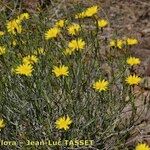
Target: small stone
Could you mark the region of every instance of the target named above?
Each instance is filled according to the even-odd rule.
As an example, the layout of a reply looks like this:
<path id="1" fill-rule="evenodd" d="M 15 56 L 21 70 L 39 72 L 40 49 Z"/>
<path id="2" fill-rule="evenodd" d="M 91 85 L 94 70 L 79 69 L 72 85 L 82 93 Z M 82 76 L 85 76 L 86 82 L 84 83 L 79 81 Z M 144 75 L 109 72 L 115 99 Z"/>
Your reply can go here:
<path id="1" fill-rule="evenodd" d="M 142 87 L 148 89 L 146 90 L 150 90 L 150 77 L 144 77 L 142 82 L 141 85 Z"/>

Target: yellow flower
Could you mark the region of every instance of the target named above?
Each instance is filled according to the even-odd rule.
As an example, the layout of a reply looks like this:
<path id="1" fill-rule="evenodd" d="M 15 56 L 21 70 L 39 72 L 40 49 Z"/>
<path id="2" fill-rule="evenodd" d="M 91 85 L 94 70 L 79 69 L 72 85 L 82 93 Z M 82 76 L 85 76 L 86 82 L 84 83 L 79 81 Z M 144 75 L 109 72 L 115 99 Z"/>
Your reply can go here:
<path id="1" fill-rule="evenodd" d="M 127 41 L 127 45 L 134 45 L 138 44 L 138 40 L 134 38 L 128 38 Z"/>
<path id="2" fill-rule="evenodd" d="M 0 31 L 0 37 L 4 35 L 5 33 L 6 32 Z"/>
<path id="3" fill-rule="evenodd" d="M 98 21 L 98 26 L 101 28 L 106 27 L 108 25 L 108 21 L 103 19 L 99 20 Z"/>
<path id="4" fill-rule="evenodd" d="M 85 11 L 85 15 L 86 17 L 90 17 L 94 15 L 98 12 L 98 6 L 94 6 L 87 8 Z"/>
<path id="5" fill-rule="evenodd" d="M 116 41 L 114 40 L 110 40 L 110 44 L 109 42 L 110 46 L 111 47 L 115 47 L 116 45 Z"/>
<path id="6" fill-rule="evenodd" d="M 31 18 L 30 17 L 28 13 L 24 13 L 20 14 L 17 18 L 20 22 L 24 20 Z"/>
<path id="7" fill-rule="evenodd" d="M 131 65 L 131 66 L 135 65 L 139 65 L 141 62 L 139 58 L 131 57 L 130 56 L 127 60 L 127 64 Z"/>
<path id="8" fill-rule="evenodd" d="M 21 75 L 31 76 L 32 75 L 33 67 L 31 64 L 21 64 L 23 65 L 19 65 L 15 70 L 15 73 Z"/>
<path id="9" fill-rule="evenodd" d="M 56 125 L 57 130 L 58 129 L 62 129 L 67 130 L 69 129 L 69 126 L 72 122 L 71 118 L 67 115 L 67 117 L 64 116 L 57 119 L 55 123 Z"/>
<path id="10" fill-rule="evenodd" d="M 60 29 L 56 27 L 54 27 L 50 29 L 45 33 L 45 39 L 48 40 L 52 38 L 56 38 L 60 32 Z"/>
<path id="11" fill-rule="evenodd" d="M 29 55 L 23 58 L 23 63 L 26 64 L 32 64 L 37 63 L 38 59 L 35 55 Z"/>
<path id="12" fill-rule="evenodd" d="M 0 55 L 2 55 L 6 53 L 6 47 L 2 46 L 0 46 Z"/>
<path id="13" fill-rule="evenodd" d="M 72 49 L 66 48 L 64 52 L 65 55 L 71 55 L 74 51 L 74 49 Z"/>
<path id="14" fill-rule="evenodd" d="M 104 80 L 98 80 L 97 82 L 93 83 L 93 88 L 98 91 L 101 92 L 102 91 L 106 91 L 108 88 L 108 83 L 109 85 L 108 81 L 107 81 L 103 79 Z"/>
<path id="15" fill-rule="evenodd" d="M 71 35 L 75 35 L 79 32 L 80 28 L 80 25 L 75 23 L 71 25 L 70 25 L 67 30 L 69 31 L 67 32 Z"/>
<path id="16" fill-rule="evenodd" d="M 64 27 L 65 23 L 65 21 L 64 20 L 60 20 L 55 23 L 55 27 L 59 27 L 57 28 L 61 27 L 60 28 Z"/>
<path id="17" fill-rule="evenodd" d="M 136 147 L 135 150 L 150 150 L 150 148 L 147 144 L 143 143 L 139 143 Z"/>
<path id="18" fill-rule="evenodd" d="M 55 75 L 56 77 L 63 76 L 68 76 L 69 73 L 68 68 L 67 66 L 62 65 L 58 67 L 56 66 L 54 66 L 52 71 Z"/>
<path id="19" fill-rule="evenodd" d="M 4 120 L 2 119 L 0 119 L 0 131 L 2 127 L 3 129 L 5 126 Z"/>
<path id="20" fill-rule="evenodd" d="M 80 12 L 82 13 L 79 13 L 75 15 L 75 19 L 81 19 L 86 17 L 86 16 L 85 12 Z"/>
<path id="21" fill-rule="evenodd" d="M 11 34 L 21 33 L 22 31 L 22 27 L 19 20 L 14 20 L 16 19 L 12 20 L 8 22 L 7 23 L 7 28 L 8 32 L 13 33 Z"/>
<path id="22" fill-rule="evenodd" d="M 116 46 L 120 49 L 122 49 L 124 45 L 124 41 L 120 39 L 116 39 L 118 40 L 115 42 L 117 42 Z"/>
<path id="23" fill-rule="evenodd" d="M 39 48 L 35 51 L 34 52 L 35 55 L 42 54 L 40 55 L 45 55 L 45 52 L 43 48 Z"/>
<path id="24" fill-rule="evenodd" d="M 122 39 L 118 39 L 116 40 L 111 40 L 110 43 L 110 47 L 116 47 L 120 49 L 122 49 L 125 43 Z"/>
<path id="25" fill-rule="evenodd" d="M 69 50 L 70 49 L 77 50 L 81 49 L 79 50 L 84 49 L 85 45 L 85 43 L 82 39 L 78 38 L 80 39 L 70 41 L 68 45 Z"/>
<path id="26" fill-rule="evenodd" d="M 125 82 L 126 80 L 126 84 L 127 83 L 130 85 L 138 85 L 141 81 L 142 80 L 138 75 L 137 77 L 134 73 L 134 75 L 130 75 L 126 78 Z"/>
<path id="27" fill-rule="evenodd" d="M 86 10 L 82 12 L 75 15 L 75 19 L 79 19 L 87 17 L 90 17 L 94 15 L 98 12 L 98 6 L 93 6 L 86 9 Z"/>

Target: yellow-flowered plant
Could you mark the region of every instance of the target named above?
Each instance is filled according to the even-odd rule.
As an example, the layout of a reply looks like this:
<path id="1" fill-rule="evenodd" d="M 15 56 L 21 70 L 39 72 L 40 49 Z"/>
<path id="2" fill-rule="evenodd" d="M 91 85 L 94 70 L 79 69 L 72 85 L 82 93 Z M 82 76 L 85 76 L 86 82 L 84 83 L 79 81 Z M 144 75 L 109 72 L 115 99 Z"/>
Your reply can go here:
<path id="1" fill-rule="evenodd" d="M 104 80 L 99 80 L 93 83 L 93 87 L 96 91 L 100 91 L 99 92 L 108 90 L 108 86 L 109 82 L 103 79 Z"/>
<path id="2" fill-rule="evenodd" d="M 134 69 L 132 66 L 141 64 L 141 59 L 134 57 L 127 57 L 131 55 L 126 50 L 124 54 L 119 49 L 127 48 L 138 43 L 138 39 L 119 37 L 112 33 L 114 39 L 110 41 L 109 37 L 110 33 L 106 33 L 103 29 L 111 23 L 106 19 L 101 19 L 98 15 L 99 6 L 92 6 L 79 13 L 72 17 L 71 13 L 65 12 L 67 20 L 61 19 L 53 23 L 57 14 L 47 14 L 46 9 L 42 12 L 33 14 L 32 19 L 28 13 L 23 13 L 19 15 L 14 19 L 7 22 L 7 27 L 1 27 L 0 36 L 0 43 L 5 46 L 0 46 L 0 55 L 8 54 L 0 57 L 1 83 L 0 84 L 2 111 L 9 123 L 6 128 L 3 136 L 8 140 L 10 134 L 15 135 L 13 140 L 24 139 L 37 128 L 37 134 L 33 135 L 37 138 L 49 137 L 49 139 L 59 138 L 61 142 L 66 138 L 70 139 L 65 146 L 66 148 L 71 147 L 75 148 L 87 143 L 84 139 L 92 137 L 99 142 L 92 146 L 99 149 L 105 149 L 107 144 L 112 140 L 111 147 L 113 149 L 124 149 L 124 141 L 121 136 L 126 136 L 126 130 L 133 126 L 137 111 L 133 113 L 126 118 L 122 117 L 124 111 L 130 104 L 132 111 L 136 108 L 132 103 L 137 97 L 134 91 L 133 85 L 141 84 L 142 78 L 137 75 L 130 73 Z M 149 146 L 143 143 L 139 143 L 134 150 L 150 150 Z M 5 127 L 5 120 L 0 119 L 0 129 Z M 114 127 L 119 129 L 118 133 L 124 133 L 115 135 Z M 73 138 L 81 139 L 81 141 L 70 142 Z M 52 23 L 52 27 L 44 29 Z M 16 132 L 12 129 L 17 125 Z M 117 140 L 117 144 L 112 139 L 114 138 Z M 65 133 L 70 127 L 73 127 L 69 131 Z M 21 149 L 26 149 L 23 144 Z M 5 15 L 2 19 L 11 15 Z M 61 17 L 64 13 L 62 9 Z M 128 120 L 127 125 L 124 121 Z M 63 150 L 64 145 L 60 146 Z M 21 63 L 18 63 L 22 57 Z M 21 115 L 15 116 L 21 112 Z M 69 114 L 73 114 L 72 118 Z M 78 7 L 74 6 L 75 10 Z M 28 19 L 28 22 L 23 22 Z M 142 96 L 139 97 L 142 101 Z M 88 131 L 87 135 L 84 134 Z M 58 118 L 54 116 L 60 116 Z M 16 66 L 11 68 L 11 66 Z M 5 106 L 3 110 L 3 105 Z"/>
<path id="3" fill-rule="evenodd" d="M 55 27 L 61 28 L 65 26 L 65 20 L 61 19 L 63 20 L 60 20 L 55 23 Z"/>
<path id="4" fill-rule="evenodd" d="M 130 57 L 128 58 L 127 59 L 127 64 L 131 66 L 135 65 L 139 65 L 141 62 L 139 58 L 134 57 Z"/>
<path id="5" fill-rule="evenodd" d="M 125 44 L 125 43 L 122 39 L 119 39 L 115 40 L 110 40 L 110 45 L 109 43 L 110 47 L 117 47 L 118 49 L 122 49 Z"/>
<path id="6" fill-rule="evenodd" d="M 14 71 L 16 74 L 20 75 L 31 76 L 33 71 L 33 66 L 30 64 L 22 64 L 18 66 L 17 66 Z"/>
<path id="7" fill-rule="evenodd" d="M 65 76 L 69 76 L 67 75 L 69 74 L 68 67 L 64 65 L 62 65 L 58 66 L 60 67 L 54 66 L 52 71 L 55 75 L 56 77 Z"/>
<path id="8" fill-rule="evenodd" d="M 73 23 L 75 24 L 73 24 L 67 27 L 69 28 L 67 29 L 69 34 L 72 35 L 76 35 L 80 30 L 81 29 L 79 24 Z"/>
<path id="9" fill-rule="evenodd" d="M 3 119 L 0 119 L 0 130 L 5 127 L 5 124 Z"/>
<path id="10" fill-rule="evenodd" d="M 62 129 L 67 130 L 69 129 L 69 126 L 72 122 L 71 118 L 67 115 L 68 116 L 64 116 L 57 119 L 55 123 L 56 125 L 57 130 L 58 129 Z"/>
<path id="11" fill-rule="evenodd" d="M 94 6 L 87 8 L 85 11 L 85 15 L 86 17 L 90 17 L 96 14 L 97 14 L 98 10 L 98 6 Z"/>
<path id="12" fill-rule="evenodd" d="M 37 56 L 33 55 L 29 55 L 25 57 L 24 57 L 22 61 L 24 64 L 33 64 L 38 62 L 38 60 Z"/>
<path id="13" fill-rule="evenodd" d="M 114 40 L 110 40 L 109 44 L 111 48 L 112 47 L 115 47 L 116 45 L 116 41 Z"/>
<path id="14" fill-rule="evenodd" d="M 54 38 L 56 38 L 60 33 L 60 29 L 56 27 L 54 27 L 52 28 L 47 31 L 46 31 L 45 35 L 45 39 L 48 40 Z"/>
<path id="15" fill-rule="evenodd" d="M 119 39 L 116 41 L 117 45 L 116 43 L 117 48 L 122 49 L 124 45 L 124 41 L 120 39 Z"/>
<path id="16" fill-rule="evenodd" d="M 75 19 L 79 19 L 87 17 L 91 17 L 97 14 L 98 10 L 98 6 L 93 6 L 86 9 L 86 10 L 82 12 L 75 15 Z"/>
<path id="17" fill-rule="evenodd" d="M 75 15 L 75 19 L 81 19 L 86 17 L 86 16 L 85 12 L 80 12 L 82 13 L 79 13 Z"/>
<path id="18" fill-rule="evenodd" d="M 136 147 L 135 146 L 135 150 L 150 150 L 150 147 L 145 143 L 138 143 Z"/>
<path id="19" fill-rule="evenodd" d="M 103 28 L 107 26 L 108 25 L 108 21 L 104 19 L 100 19 L 99 21 L 98 19 L 98 26 L 101 28 Z"/>
<path id="20" fill-rule="evenodd" d="M 138 44 L 138 40 L 134 38 L 127 38 L 127 45 L 134 45 Z"/>
<path id="21" fill-rule="evenodd" d="M 76 39 L 69 42 L 68 47 L 70 49 L 75 50 L 79 51 L 77 50 L 81 50 L 85 48 L 85 42 L 80 38 L 79 37 L 76 41 Z"/>
<path id="22" fill-rule="evenodd" d="M 137 85 L 141 82 L 142 78 L 134 74 L 133 75 L 129 75 L 126 79 L 127 80 L 125 80 L 127 84 L 132 85 Z"/>
<path id="23" fill-rule="evenodd" d="M 63 53 L 66 55 L 72 55 L 75 51 L 75 49 L 72 49 L 66 48 Z"/>
<path id="24" fill-rule="evenodd" d="M 21 23 L 23 20 L 26 20 L 30 18 L 30 17 L 29 13 L 24 13 L 20 14 L 17 18 Z"/>
<path id="25" fill-rule="evenodd" d="M 21 33 L 22 31 L 22 27 L 21 23 L 18 19 L 14 19 L 12 20 L 7 22 L 6 28 L 7 26 L 7 31 L 12 34 Z"/>
<path id="26" fill-rule="evenodd" d="M 2 55 L 6 53 L 6 47 L 4 46 L 0 46 L 0 55 Z"/>
<path id="27" fill-rule="evenodd" d="M 4 35 L 5 33 L 6 32 L 0 31 L 0 37 Z"/>

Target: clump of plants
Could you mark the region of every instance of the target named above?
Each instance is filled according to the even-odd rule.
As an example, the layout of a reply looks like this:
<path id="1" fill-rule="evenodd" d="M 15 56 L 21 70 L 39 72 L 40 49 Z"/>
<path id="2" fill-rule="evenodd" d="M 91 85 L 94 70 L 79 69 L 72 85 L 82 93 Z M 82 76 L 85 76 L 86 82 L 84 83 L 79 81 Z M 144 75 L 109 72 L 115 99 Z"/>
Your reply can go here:
<path id="1" fill-rule="evenodd" d="M 50 21 L 46 15 L 41 16 L 24 13 L 7 19 L 3 17 L 5 23 L 0 32 L 0 57 L 1 77 L 0 84 L 1 118 L 0 122 L 1 134 L 1 138 L 7 140 L 13 140 L 26 142 L 27 139 L 39 141 L 41 139 L 45 141 L 50 140 L 84 140 L 89 139 L 94 141 L 94 144 L 86 147 L 102 149 L 124 149 L 126 140 L 130 135 L 130 131 L 134 125 L 135 117 L 137 113 L 137 109 L 135 105 L 136 97 L 134 91 L 134 87 L 140 84 L 143 78 L 133 72 L 133 67 L 141 64 L 141 59 L 131 56 L 129 49 L 134 45 L 138 44 L 138 40 L 134 37 L 110 38 L 104 38 L 108 28 L 111 24 L 107 19 L 99 17 L 98 13 L 102 9 L 98 6 L 92 6 L 70 16 L 62 18 L 56 21 Z M 132 114 L 125 121 L 122 117 L 123 110 L 127 105 L 132 105 Z M 69 148 L 87 148 L 78 144 L 51 146 L 55 149 L 68 147 Z M 139 143 L 135 149 L 135 144 L 132 149 L 141 150 L 150 150 L 149 146 L 144 143 Z M 43 149 L 40 147 L 28 146 L 24 144 L 17 144 L 18 149 Z M 50 145 L 43 145 L 46 150 Z"/>

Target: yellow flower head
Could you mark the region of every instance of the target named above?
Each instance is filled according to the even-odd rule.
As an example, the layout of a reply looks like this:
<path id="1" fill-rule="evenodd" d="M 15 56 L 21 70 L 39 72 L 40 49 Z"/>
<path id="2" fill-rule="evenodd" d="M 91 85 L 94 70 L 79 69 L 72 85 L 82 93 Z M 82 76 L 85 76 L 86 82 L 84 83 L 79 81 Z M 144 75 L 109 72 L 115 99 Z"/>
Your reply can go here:
<path id="1" fill-rule="evenodd" d="M 8 22 L 7 23 L 7 28 L 8 32 L 13 33 L 11 34 L 21 33 L 22 31 L 22 27 L 19 20 L 15 19 L 17 20 L 13 19 L 15 20 L 12 20 Z"/>
<path id="2" fill-rule="evenodd" d="M 86 17 L 86 16 L 85 12 L 80 12 L 82 13 L 79 13 L 75 15 L 75 19 L 81 19 Z"/>
<path id="3" fill-rule="evenodd" d="M 21 64 L 23 65 L 19 65 L 15 70 L 15 73 L 20 75 L 31 76 L 32 75 L 33 67 L 31 64 Z"/>
<path id="4" fill-rule="evenodd" d="M 122 49 L 124 45 L 124 41 L 120 39 L 117 39 L 116 43 L 117 41 L 117 46 L 116 44 L 117 48 Z"/>
<path id="5" fill-rule="evenodd" d="M 127 45 L 134 45 L 138 44 L 138 40 L 134 38 L 127 38 Z"/>
<path id="6" fill-rule="evenodd" d="M 107 80 L 106 82 L 103 78 L 103 80 L 98 80 L 97 82 L 93 83 L 93 88 L 98 91 L 101 92 L 102 91 L 106 91 L 108 88 L 108 84 L 109 84 Z"/>
<path id="7" fill-rule="evenodd" d="M 79 19 L 87 17 L 90 17 L 94 15 L 98 12 L 98 6 L 93 6 L 86 9 L 86 10 L 82 12 L 75 15 L 75 19 Z"/>
<path id="8" fill-rule="evenodd" d="M 6 32 L 0 31 L 0 37 L 4 35 L 5 33 Z"/>
<path id="9" fill-rule="evenodd" d="M 29 55 L 23 58 L 23 63 L 26 64 L 32 64 L 37 63 L 38 59 L 35 55 Z"/>
<path id="10" fill-rule="evenodd" d="M 56 66 L 54 66 L 52 71 L 55 75 L 56 77 L 63 76 L 68 76 L 69 73 L 68 68 L 67 66 L 62 65 L 58 67 Z"/>
<path id="11" fill-rule="evenodd" d="M 127 60 L 127 64 L 129 64 L 131 66 L 135 65 L 139 65 L 141 62 L 139 58 L 131 57 L 130 56 Z"/>
<path id="12" fill-rule="evenodd" d="M 45 52 L 43 48 L 39 48 L 35 51 L 34 52 L 35 55 L 40 55 L 38 54 L 42 55 L 45 55 Z"/>
<path id="13" fill-rule="evenodd" d="M 110 43 L 110 47 L 116 47 L 120 49 L 122 49 L 125 43 L 122 39 L 118 39 L 116 40 L 111 40 Z"/>
<path id="14" fill-rule="evenodd" d="M 6 47 L 2 46 L 0 46 L 0 55 L 2 55 L 6 53 Z"/>
<path id="15" fill-rule="evenodd" d="M 29 14 L 27 13 L 23 13 L 21 14 L 16 18 L 20 21 L 20 22 L 24 20 L 26 20 L 30 18 Z"/>
<path id="16" fill-rule="evenodd" d="M 67 130 L 69 129 L 69 125 L 73 122 L 72 121 L 68 115 L 67 116 L 67 117 L 64 116 L 57 119 L 55 123 L 56 125 L 57 130 L 58 129 L 62 129 Z"/>
<path id="17" fill-rule="evenodd" d="M 60 28 L 64 27 L 65 23 L 65 20 L 60 20 L 55 23 L 55 27 L 59 27 L 57 28 L 61 27 Z"/>
<path id="18" fill-rule="evenodd" d="M 74 49 L 72 49 L 66 48 L 64 52 L 65 55 L 71 55 L 74 51 Z"/>
<path id="19" fill-rule="evenodd" d="M 70 49 L 77 50 L 81 49 L 80 50 L 84 49 L 85 46 L 85 42 L 83 40 L 79 38 L 80 39 L 70 41 L 68 45 L 69 50 Z"/>
<path id="20" fill-rule="evenodd" d="M 107 26 L 108 25 L 108 21 L 103 19 L 99 20 L 98 21 L 98 26 L 101 28 L 103 28 Z"/>
<path id="21" fill-rule="evenodd" d="M 85 11 L 85 15 L 86 17 L 90 17 L 94 15 L 98 12 L 98 6 L 94 6 L 87 8 Z"/>
<path id="22" fill-rule="evenodd" d="M 5 124 L 3 119 L 0 119 L 0 129 L 5 127 Z"/>
<path id="23" fill-rule="evenodd" d="M 110 47 L 115 47 L 116 45 L 116 41 L 114 40 L 110 40 L 110 44 L 109 42 Z"/>
<path id="24" fill-rule="evenodd" d="M 76 35 L 79 31 L 80 29 L 80 25 L 75 23 L 71 25 L 68 27 L 68 33 L 71 35 Z"/>
<path id="25" fill-rule="evenodd" d="M 134 73 L 134 75 L 130 75 L 125 79 L 127 80 L 125 80 L 127 84 L 132 85 L 138 85 L 140 83 L 142 79 L 138 76 L 137 77 Z"/>
<path id="26" fill-rule="evenodd" d="M 150 148 L 147 144 L 143 143 L 139 143 L 136 147 L 135 150 L 150 150 Z"/>
<path id="27" fill-rule="evenodd" d="M 50 29 L 45 33 L 45 39 L 48 40 L 54 38 L 56 38 L 60 32 L 60 29 L 56 27 L 54 27 Z"/>

